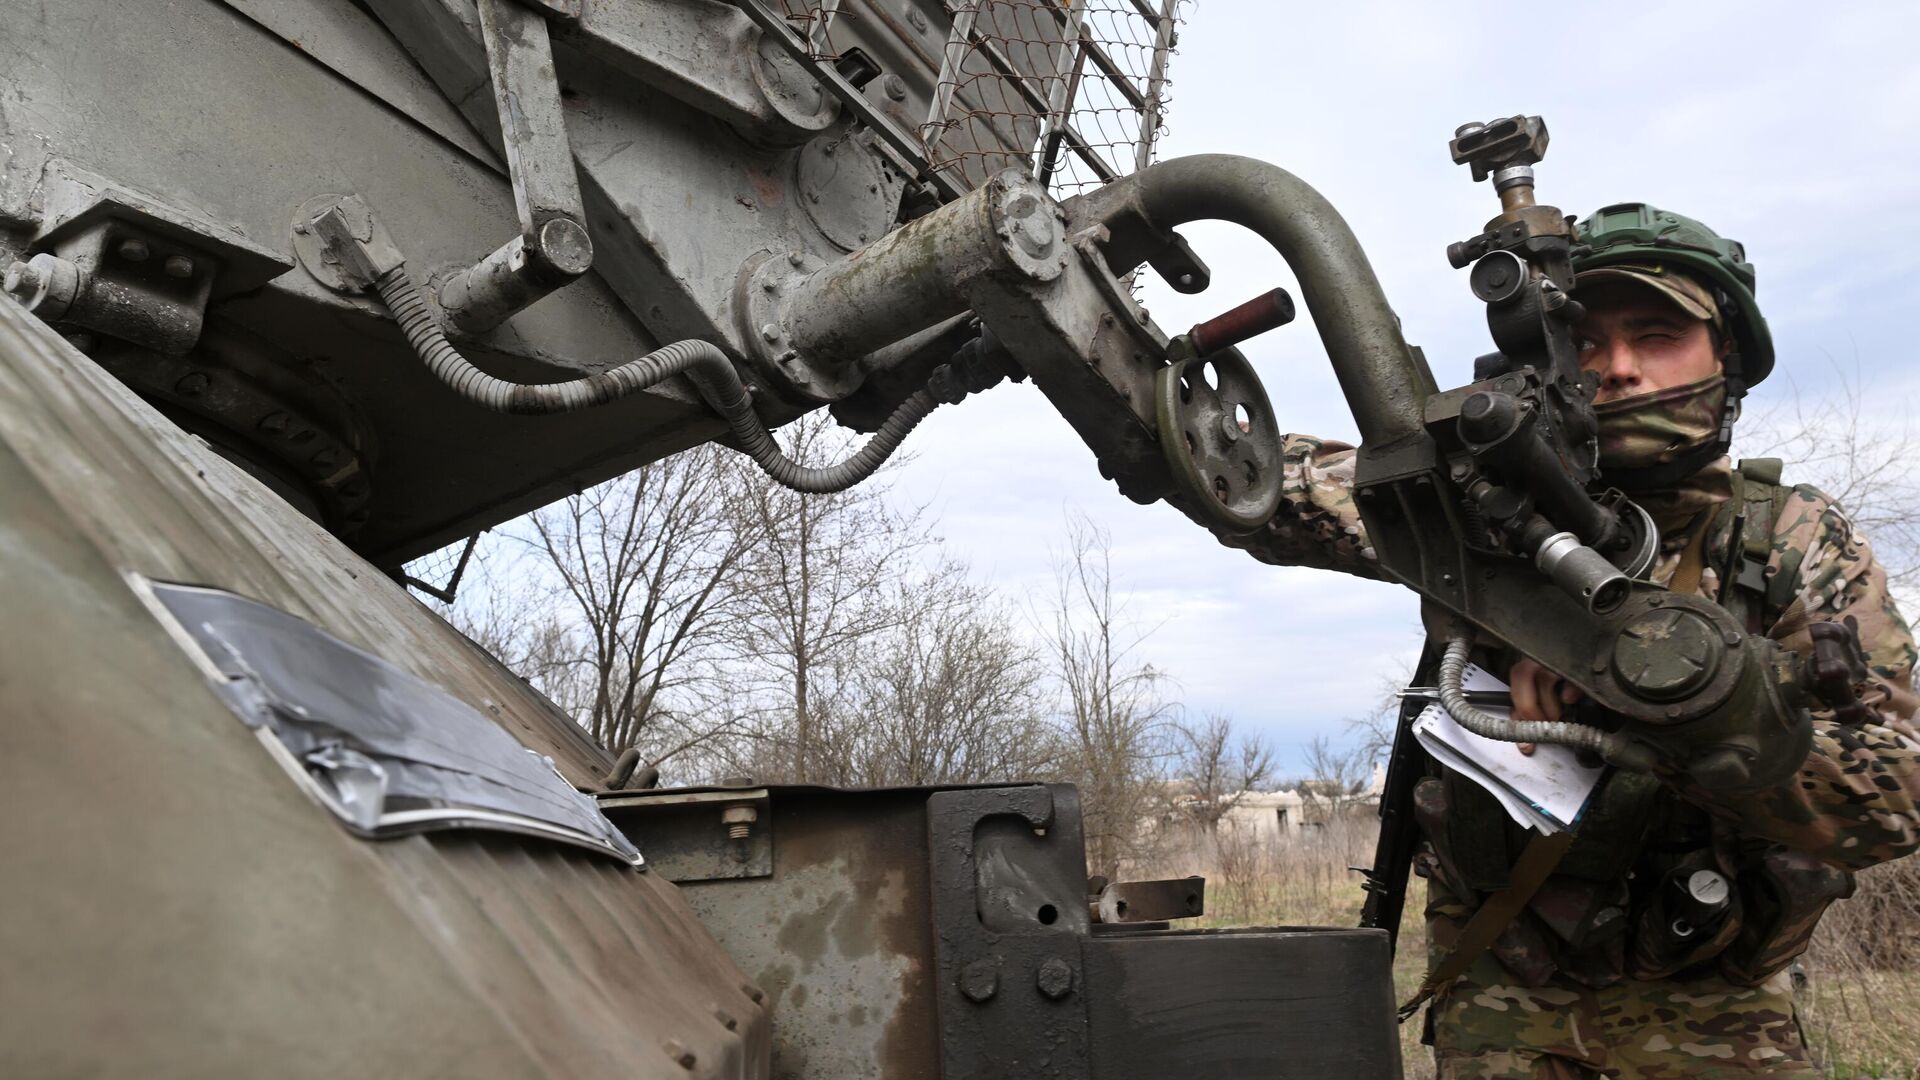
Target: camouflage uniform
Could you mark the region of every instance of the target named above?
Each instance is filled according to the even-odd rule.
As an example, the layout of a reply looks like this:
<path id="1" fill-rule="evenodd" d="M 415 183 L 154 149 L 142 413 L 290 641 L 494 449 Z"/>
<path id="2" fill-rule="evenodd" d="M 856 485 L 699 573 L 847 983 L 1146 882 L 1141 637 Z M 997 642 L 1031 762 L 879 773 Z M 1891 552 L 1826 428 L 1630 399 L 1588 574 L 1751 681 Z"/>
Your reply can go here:
<path id="1" fill-rule="evenodd" d="M 1810 624 L 1821 619 L 1849 622 L 1867 654 L 1872 682 L 1863 695 L 1873 719 L 1851 727 L 1816 712 L 1814 748 L 1796 778 L 1758 793 L 1714 797 L 1682 781 L 1615 773 L 1608 791 L 1642 785 L 1643 819 L 1623 833 L 1581 838 L 1519 919 L 1437 1000 L 1427 1017 L 1442 1078 L 1618 1077 L 1814 1076 L 1794 1015 L 1785 965 L 1802 949 L 1826 903 L 1783 913 L 1749 902 L 1750 923 L 1768 927 L 1774 947 L 1757 951 L 1733 918 L 1721 930 L 1729 962 L 1643 955 L 1623 933 L 1577 949 L 1568 943 L 1565 911 L 1617 903 L 1616 916 L 1634 907 L 1636 872 L 1643 886 L 1664 840 L 1691 835 L 1739 886 L 1741 868 L 1769 858 L 1824 883 L 1829 896 L 1851 892 L 1849 872 L 1897 857 L 1920 845 L 1920 731 L 1915 728 L 1915 644 L 1866 541 L 1832 498 L 1801 485 L 1778 501 L 1758 628 L 1786 647 L 1811 651 Z M 1249 547 L 1264 561 L 1322 567 L 1382 579 L 1352 498 L 1354 452 L 1343 443 L 1296 435 L 1287 437 L 1285 498 L 1274 522 Z M 1734 494 L 1732 466 L 1723 458 L 1676 488 L 1638 497 L 1660 523 L 1666 539 L 1652 579 L 1668 585 L 1696 531 L 1710 529 L 1698 593 L 1713 598 L 1733 540 L 1733 514 L 1719 512 Z M 1427 844 L 1415 864 L 1429 882 L 1427 916 L 1435 961 L 1495 883 L 1468 884 L 1471 874 Z M 1511 867 L 1527 835 L 1501 818 L 1492 832 L 1507 829 L 1505 850 L 1482 833 L 1459 845 Z M 1429 779 L 1415 798 L 1445 796 Z M 1620 873 L 1608 881 L 1608 853 Z M 1419 814 L 1432 837 L 1431 815 Z"/>

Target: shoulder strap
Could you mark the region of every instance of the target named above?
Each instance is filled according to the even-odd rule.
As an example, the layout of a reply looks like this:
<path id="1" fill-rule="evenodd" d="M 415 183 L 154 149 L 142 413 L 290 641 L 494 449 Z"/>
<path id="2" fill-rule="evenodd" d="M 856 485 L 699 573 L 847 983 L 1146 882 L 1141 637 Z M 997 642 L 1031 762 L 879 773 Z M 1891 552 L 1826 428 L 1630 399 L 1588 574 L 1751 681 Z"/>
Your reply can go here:
<path id="1" fill-rule="evenodd" d="M 1738 466 L 1738 472 L 1745 478 L 1756 483 L 1775 486 L 1780 485 L 1784 464 L 1781 458 L 1742 458 Z"/>
<path id="2" fill-rule="evenodd" d="M 1446 956 L 1431 968 L 1413 997 L 1400 1007 L 1399 1016 L 1403 1022 L 1435 995 L 1466 971 L 1520 913 L 1527 903 L 1552 873 L 1573 843 L 1574 836 L 1570 831 L 1532 836 L 1514 866 L 1507 885 L 1487 898 L 1468 920 Z"/>
<path id="3" fill-rule="evenodd" d="M 1729 539 L 1728 578 L 1723 584 L 1721 603 L 1744 620 L 1750 631 L 1759 631 L 1770 590 L 1765 572 L 1771 558 L 1776 522 L 1788 491 L 1781 483 L 1783 464 L 1779 458 L 1742 459 L 1734 475 L 1734 495 L 1739 504 L 1735 520 L 1736 534 Z"/>

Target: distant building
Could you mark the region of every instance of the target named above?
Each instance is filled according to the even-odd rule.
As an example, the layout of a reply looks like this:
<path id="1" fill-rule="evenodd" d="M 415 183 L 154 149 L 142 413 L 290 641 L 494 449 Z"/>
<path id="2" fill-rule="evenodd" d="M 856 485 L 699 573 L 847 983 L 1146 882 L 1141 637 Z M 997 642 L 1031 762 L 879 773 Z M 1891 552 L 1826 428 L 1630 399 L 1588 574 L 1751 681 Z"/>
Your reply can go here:
<path id="1" fill-rule="evenodd" d="M 1324 826 L 1328 815 L 1336 810 L 1377 806 L 1384 788 L 1385 766 L 1376 762 L 1367 784 L 1358 795 L 1342 795 L 1330 781 L 1308 780 L 1293 788 L 1269 792 L 1251 791 L 1232 797 L 1232 806 L 1220 820 L 1221 831 L 1230 830 L 1258 841 L 1283 839 L 1302 830 Z"/>

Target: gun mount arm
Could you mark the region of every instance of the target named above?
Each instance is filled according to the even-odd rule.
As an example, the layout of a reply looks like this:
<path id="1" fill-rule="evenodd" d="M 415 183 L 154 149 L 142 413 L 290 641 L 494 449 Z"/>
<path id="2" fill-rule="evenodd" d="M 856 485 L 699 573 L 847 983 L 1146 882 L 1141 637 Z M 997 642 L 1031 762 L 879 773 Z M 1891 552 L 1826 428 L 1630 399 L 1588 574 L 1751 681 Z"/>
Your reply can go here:
<path id="1" fill-rule="evenodd" d="M 1073 219 L 1100 222 L 1110 231 L 1105 257 L 1117 274 L 1132 269 L 1164 248 L 1175 226 L 1211 218 L 1241 225 L 1264 238 L 1293 267 L 1364 441 L 1380 445 L 1421 434 L 1423 404 L 1437 389 L 1427 365 L 1406 342 L 1363 249 L 1337 211 L 1315 189 L 1282 168 L 1253 159 L 1231 155 L 1198 155 L 1161 162 L 1068 203 Z"/>
<path id="2" fill-rule="evenodd" d="M 1479 475 L 1454 443 L 1466 390 L 1440 394 L 1422 356 L 1407 344 L 1358 241 L 1331 205 L 1308 185 L 1278 167 L 1234 156 L 1201 156 L 1164 162 L 1065 204 L 1069 233 L 1084 253 L 1100 241 L 1100 265 L 1087 271 L 1109 283 L 1166 244 L 1173 227 L 1206 217 L 1238 223 L 1265 238 L 1293 268 L 1361 435 L 1355 497 L 1383 571 L 1419 594 L 1445 623 L 1459 618 L 1558 671 L 1631 727 L 1632 739 L 1607 739 L 1618 760 L 1644 768 L 1660 760 L 1681 761 L 1702 783 L 1719 788 L 1770 782 L 1796 766 L 1806 727 L 1796 720 L 1796 681 L 1761 641 L 1749 639 L 1722 609 L 1701 597 L 1675 595 L 1645 581 L 1629 581 L 1572 533 L 1529 510 L 1520 553 L 1487 542 L 1484 511 L 1466 492 Z M 1046 296 L 1020 303 L 1017 289 L 975 295 L 975 307 L 1102 459 L 1102 467 L 1133 498 L 1164 497 L 1204 525 L 1208 517 L 1171 492 L 1162 463 L 1143 461 L 1128 443 L 1162 436 L 1137 409 L 1126 366 L 1103 362 L 1089 316 L 1066 309 L 1097 297 L 1114 304 L 1112 289 L 1076 289 L 1070 274 Z M 1767 738 L 1754 717 L 1777 718 L 1784 738 Z M 1046 333 L 1092 343 L 1073 350 L 1046 342 Z M 1262 534 L 1233 542 L 1258 554 Z"/>

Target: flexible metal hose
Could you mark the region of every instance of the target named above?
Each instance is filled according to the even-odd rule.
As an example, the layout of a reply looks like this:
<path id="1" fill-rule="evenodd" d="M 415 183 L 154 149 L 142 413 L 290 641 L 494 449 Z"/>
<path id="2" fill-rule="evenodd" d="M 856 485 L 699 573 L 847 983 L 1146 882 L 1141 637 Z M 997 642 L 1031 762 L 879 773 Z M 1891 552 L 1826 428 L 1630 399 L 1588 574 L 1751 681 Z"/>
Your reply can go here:
<path id="1" fill-rule="evenodd" d="M 732 364 L 717 346 L 699 339 L 676 342 L 606 372 L 558 383 L 522 384 L 493 377 L 475 367 L 450 343 L 402 264 L 379 278 L 375 287 L 410 345 L 434 376 L 463 397 L 491 410 L 516 414 L 549 414 L 573 411 L 610 402 L 655 385 L 675 375 L 685 374 L 704 400 L 727 421 L 743 452 L 776 483 L 803 493 L 822 494 L 845 490 L 867 478 L 891 456 L 909 432 L 940 403 L 924 388 L 907 397 L 863 445 L 842 462 L 826 467 L 807 467 L 787 456 L 753 409 L 748 394 Z"/>
<path id="2" fill-rule="evenodd" d="M 1438 687 L 1440 702 L 1449 715 L 1464 728 L 1483 737 L 1508 742 L 1554 743 L 1605 754 L 1614 748 L 1615 736 L 1599 728 L 1569 721 L 1522 721 L 1490 714 L 1469 703 L 1462 687 L 1471 645 L 1470 635 L 1462 633 L 1449 640 L 1439 668 Z"/>

